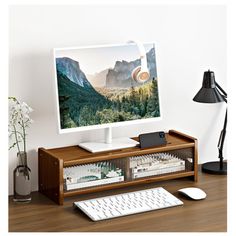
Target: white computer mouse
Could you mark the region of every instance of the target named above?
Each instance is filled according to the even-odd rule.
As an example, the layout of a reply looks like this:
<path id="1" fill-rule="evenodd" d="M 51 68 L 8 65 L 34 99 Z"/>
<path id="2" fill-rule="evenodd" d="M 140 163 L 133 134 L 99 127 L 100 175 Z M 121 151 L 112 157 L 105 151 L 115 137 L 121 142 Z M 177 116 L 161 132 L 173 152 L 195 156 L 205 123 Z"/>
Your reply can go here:
<path id="1" fill-rule="evenodd" d="M 183 188 L 178 190 L 178 192 L 179 192 L 188 197 L 194 200 L 198 200 L 205 199 L 207 195 L 206 194 L 204 191 L 199 188 L 193 187 L 189 187 L 187 188 Z"/>

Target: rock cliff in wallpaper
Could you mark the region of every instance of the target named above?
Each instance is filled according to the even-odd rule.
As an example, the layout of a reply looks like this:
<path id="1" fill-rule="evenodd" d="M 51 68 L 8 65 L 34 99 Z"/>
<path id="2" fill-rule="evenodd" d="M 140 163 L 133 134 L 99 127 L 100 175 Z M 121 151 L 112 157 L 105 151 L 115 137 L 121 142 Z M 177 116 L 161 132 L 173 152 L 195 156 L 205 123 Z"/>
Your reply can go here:
<path id="1" fill-rule="evenodd" d="M 80 86 L 83 87 L 91 88 L 92 87 L 88 80 L 87 79 L 83 71 L 81 70 L 78 62 L 67 57 L 63 57 L 61 58 L 56 58 L 56 65 L 57 69 L 60 73 L 64 75 L 70 80 Z"/>
<path id="2" fill-rule="evenodd" d="M 106 79 L 106 87 L 111 88 L 115 87 L 122 88 L 127 88 L 133 86 L 139 86 L 140 84 L 136 82 L 131 78 L 131 74 L 134 68 L 135 68 L 140 65 L 140 59 L 139 59 L 132 61 L 128 62 L 123 60 L 121 61 L 116 61 L 114 68 L 108 70 L 107 76 Z M 148 67 L 150 72 L 150 79 L 155 78 L 157 77 L 156 70 L 156 64 L 155 51 L 153 47 L 147 54 Z"/>
<path id="3" fill-rule="evenodd" d="M 106 85 L 106 78 L 108 71 L 108 69 L 106 69 L 102 71 L 93 75 L 89 75 L 89 74 L 86 75 L 88 79 L 93 86 L 94 87 L 105 87 Z"/>

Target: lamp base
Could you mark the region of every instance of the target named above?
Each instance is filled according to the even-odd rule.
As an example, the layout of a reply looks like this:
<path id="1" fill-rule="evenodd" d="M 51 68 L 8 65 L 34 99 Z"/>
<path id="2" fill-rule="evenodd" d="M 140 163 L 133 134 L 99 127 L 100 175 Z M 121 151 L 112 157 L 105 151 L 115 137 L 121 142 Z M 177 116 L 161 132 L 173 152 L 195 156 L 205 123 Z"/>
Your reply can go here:
<path id="1" fill-rule="evenodd" d="M 214 162 L 209 162 L 202 164 L 202 172 L 204 172 L 209 174 L 226 175 L 227 175 L 227 162 L 223 162 L 223 167 L 224 168 L 220 169 L 220 162 L 216 162 L 218 161 Z"/>

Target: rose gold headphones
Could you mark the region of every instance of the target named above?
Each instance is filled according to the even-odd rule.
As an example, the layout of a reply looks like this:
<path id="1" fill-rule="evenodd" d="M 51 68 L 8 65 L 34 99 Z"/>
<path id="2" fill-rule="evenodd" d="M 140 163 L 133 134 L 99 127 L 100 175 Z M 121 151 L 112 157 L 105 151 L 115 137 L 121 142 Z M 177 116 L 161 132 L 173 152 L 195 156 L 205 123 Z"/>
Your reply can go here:
<path id="1" fill-rule="evenodd" d="M 129 41 L 129 43 L 135 43 L 137 46 L 139 50 L 141 62 L 141 66 L 139 66 L 133 69 L 132 74 L 133 75 L 131 75 L 134 80 L 139 83 L 143 83 L 147 81 L 149 79 L 150 75 L 147 65 L 147 59 L 145 49 L 142 43 L 141 42 L 132 40 L 133 41 Z"/>

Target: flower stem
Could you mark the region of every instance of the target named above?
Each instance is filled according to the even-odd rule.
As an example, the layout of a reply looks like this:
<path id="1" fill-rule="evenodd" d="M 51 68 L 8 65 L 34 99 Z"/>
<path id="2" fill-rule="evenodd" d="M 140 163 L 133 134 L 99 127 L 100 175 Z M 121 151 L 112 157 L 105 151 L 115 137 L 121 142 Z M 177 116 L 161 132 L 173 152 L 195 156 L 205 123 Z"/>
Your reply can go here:
<path id="1" fill-rule="evenodd" d="M 17 137 L 17 133 L 15 125 L 13 125 L 15 137 L 17 146 L 18 152 L 20 152 L 19 141 Z"/>
<path id="2" fill-rule="evenodd" d="M 23 137 L 23 142 L 24 148 L 24 152 L 26 152 L 26 139 L 25 126 L 23 119 L 22 118 L 22 123 Z"/>

